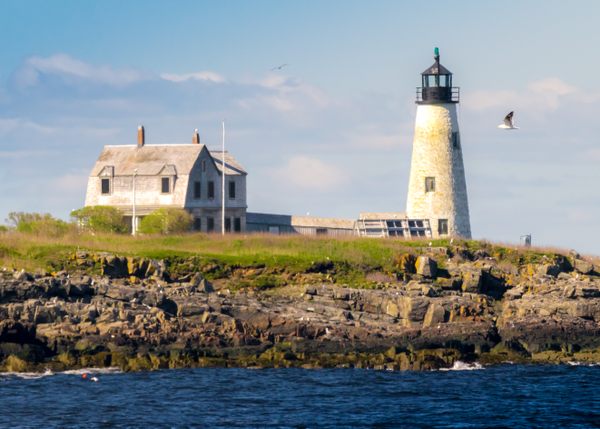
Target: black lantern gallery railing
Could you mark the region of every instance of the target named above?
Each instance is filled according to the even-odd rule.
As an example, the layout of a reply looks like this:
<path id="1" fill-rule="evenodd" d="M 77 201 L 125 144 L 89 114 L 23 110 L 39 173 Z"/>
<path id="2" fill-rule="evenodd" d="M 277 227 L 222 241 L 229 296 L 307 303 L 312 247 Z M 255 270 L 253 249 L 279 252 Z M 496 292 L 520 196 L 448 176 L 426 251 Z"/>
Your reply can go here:
<path id="1" fill-rule="evenodd" d="M 456 103 L 458 103 L 460 98 L 460 88 L 458 87 L 433 86 L 431 87 L 416 87 L 416 104 Z"/>

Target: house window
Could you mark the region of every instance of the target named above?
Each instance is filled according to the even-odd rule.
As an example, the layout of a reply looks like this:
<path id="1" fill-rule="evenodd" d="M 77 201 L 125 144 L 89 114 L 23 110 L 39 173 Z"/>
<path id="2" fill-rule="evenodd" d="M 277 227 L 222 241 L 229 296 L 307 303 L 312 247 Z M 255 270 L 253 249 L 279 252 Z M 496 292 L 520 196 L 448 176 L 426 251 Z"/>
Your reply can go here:
<path id="1" fill-rule="evenodd" d="M 241 218 L 237 217 L 235 218 L 234 219 L 234 231 L 237 232 L 241 232 Z"/>
<path id="2" fill-rule="evenodd" d="M 206 161 L 204 160 L 201 161 L 201 166 L 202 172 L 205 172 L 206 170 Z"/>
<path id="3" fill-rule="evenodd" d="M 232 231 L 231 230 L 231 218 L 227 217 L 226 219 L 225 217 L 225 230 L 228 232 Z"/>
<path id="4" fill-rule="evenodd" d="M 101 193 L 105 195 L 106 194 L 110 194 L 110 179 L 106 178 L 102 178 L 104 179 L 101 179 Z"/>
<path id="5" fill-rule="evenodd" d="M 236 190 L 235 181 L 229 181 L 229 199 L 235 199 L 236 197 Z"/>
<path id="6" fill-rule="evenodd" d="M 425 180 L 425 192 L 434 192 L 435 190 L 435 177 L 426 177 Z"/>
<path id="7" fill-rule="evenodd" d="M 214 199 L 215 195 L 215 192 L 214 181 L 209 181 L 208 184 L 208 199 Z"/>
<path id="8" fill-rule="evenodd" d="M 441 235 L 447 235 L 448 233 L 448 219 L 438 219 L 438 234 Z"/>
<path id="9" fill-rule="evenodd" d="M 207 232 L 211 232 L 214 231 L 214 218 L 212 217 L 208 217 L 207 220 Z"/>
<path id="10" fill-rule="evenodd" d="M 194 199 L 200 199 L 201 197 L 201 182 L 199 181 L 195 181 L 194 184 Z"/>
<path id="11" fill-rule="evenodd" d="M 201 219 L 200 217 L 196 217 L 195 219 L 194 217 L 194 222 L 193 226 L 194 230 L 199 231 L 201 231 L 201 227 L 202 223 L 201 224 Z"/>
<path id="12" fill-rule="evenodd" d="M 328 231 L 327 228 L 317 228 L 316 231 L 316 235 L 327 235 Z"/>
<path id="13" fill-rule="evenodd" d="M 170 188 L 170 178 L 166 177 L 162 177 L 164 178 L 161 178 L 161 192 L 164 193 L 170 193 L 171 189 Z"/>
<path id="14" fill-rule="evenodd" d="M 455 131 L 456 132 L 452 132 L 452 142 L 453 148 L 460 148 L 460 141 L 459 132 Z"/>

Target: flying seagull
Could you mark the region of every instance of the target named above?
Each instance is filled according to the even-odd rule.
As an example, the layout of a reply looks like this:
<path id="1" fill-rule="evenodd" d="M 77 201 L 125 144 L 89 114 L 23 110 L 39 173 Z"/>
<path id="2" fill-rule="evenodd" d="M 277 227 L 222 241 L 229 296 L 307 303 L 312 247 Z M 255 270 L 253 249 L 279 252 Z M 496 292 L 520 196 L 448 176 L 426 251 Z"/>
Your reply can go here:
<path id="1" fill-rule="evenodd" d="M 504 119 L 504 120 L 503 124 L 498 125 L 498 128 L 511 130 L 512 129 L 518 129 L 520 128 L 514 126 L 513 119 L 514 112 L 513 111 L 509 112 Z"/>
<path id="2" fill-rule="evenodd" d="M 284 64 L 286 63 L 282 64 L 278 66 L 271 68 L 271 71 L 276 71 L 281 70 L 285 67 L 289 65 L 288 64 Z"/>

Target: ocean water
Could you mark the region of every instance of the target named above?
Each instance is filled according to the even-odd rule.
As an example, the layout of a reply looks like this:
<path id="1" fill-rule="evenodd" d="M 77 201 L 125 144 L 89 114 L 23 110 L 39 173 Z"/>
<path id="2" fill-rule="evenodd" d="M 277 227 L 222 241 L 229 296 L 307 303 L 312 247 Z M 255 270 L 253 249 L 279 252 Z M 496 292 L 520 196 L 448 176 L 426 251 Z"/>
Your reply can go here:
<path id="1" fill-rule="evenodd" d="M 547 366 L 504 365 L 486 368 L 461 364 L 449 371 L 415 372 L 388 372 L 352 369 L 312 370 L 292 369 L 205 369 L 171 370 L 142 373 L 120 373 L 116 371 L 93 371 L 84 379 L 80 370 L 62 374 L 0 374 L 0 427 L 48 428 L 53 427 L 102 428 L 125 427 L 170 428 L 186 427 L 205 428 L 247 428 L 261 427 L 306 428 L 368 427 L 376 428 L 600 428 L 600 366 L 571 365 Z M 97 382 L 89 381 L 92 376 L 97 377 Z"/>

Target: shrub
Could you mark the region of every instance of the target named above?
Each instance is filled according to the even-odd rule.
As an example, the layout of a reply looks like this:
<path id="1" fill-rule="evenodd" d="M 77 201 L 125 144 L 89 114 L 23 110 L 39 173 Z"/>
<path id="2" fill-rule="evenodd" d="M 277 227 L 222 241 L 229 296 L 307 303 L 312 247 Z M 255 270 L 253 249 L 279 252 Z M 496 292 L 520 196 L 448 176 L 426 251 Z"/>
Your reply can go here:
<path id="1" fill-rule="evenodd" d="M 48 214 L 17 212 L 10 212 L 7 219 L 14 224 L 17 231 L 37 235 L 45 235 L 55 237 L 64 235 L 71 230 L 72 226 L 63 220 L 57 219 Z"/>
<path id="2" fill-rule="evenodd" d="M 9 228 L 8 227 L 4 225 L 0 225 L 0 233 L 8 232 L 9 230 Z"/>
<path id="3" fill-rule="evenodd" d="M 117 208 L 110 206 L 88 206 L 71 212 L 71 216 L 78 224 L 81 228 L 94 232 L 102 232 L 123 233 L 128 232 L 128 226 L 124 221 L 123 215 Z"/>
<path id="4" fill-rule="evenodd" d="M 151 213 L 143 218 L 140 223 L 138 229 L 140 233 L 150 234 L 157 233 L 168 234 L 185 232 L 190 230 L 193 222 L 192 217 L 186 210 L 177 208 L 160 208 Z"/>

